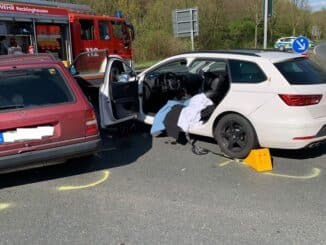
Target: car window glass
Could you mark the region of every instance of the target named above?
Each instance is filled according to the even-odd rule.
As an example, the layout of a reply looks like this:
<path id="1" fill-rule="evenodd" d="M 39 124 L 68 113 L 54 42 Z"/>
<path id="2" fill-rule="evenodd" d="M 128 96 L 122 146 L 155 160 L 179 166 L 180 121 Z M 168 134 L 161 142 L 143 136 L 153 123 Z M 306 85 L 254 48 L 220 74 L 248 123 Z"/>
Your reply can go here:
<path id="1" fill-rule="evenodd" d="M 94 24 L 92 20 L 80 20 L 81 30 L 81 39 L 84 40 L 94 40 Z"/>
<path id="2" fill-rule="evenodd" d="M 180 60 L 179 60 L 168 63 L 161 66 L 153 71 L 153 72 L 157 73 L 161 73 L 170 72 L 179 73 L 188 72 L 187 61 L 184 59 Z"/>
<path id="3" fill-rule="evenodd" d="M 211 60 L 198 59 L 191 63 L 191 64 L 189 67 L 189 71 L 190 73 L 199 74 L 205 72 L 226 72 L 226 66 L 227 64 L 225 60 Z"/>
<path id="4" fill-rule="evenodd" d="M 110 22 L 112 23 L 112 28 L 114 37 L 118 39 L 122 39 L 123 37 L 123 26 L 121 22 L 115 21 Z"/>
<path id="5" fill-rule="evenodd" d="M 321 67 L 309 59 L 305 58 L 298 58 L 300 59 L 295 59 L 282 62 L 275 64 L 277 68 L 287 80 L 291 84 L 319 84 L 326 83 L 326 71 Z"/>
<path id="6" fill-rule="evenodd" d="M 266 80 L 267 78 L 266 76 L 257 64 L 252 62 L 236 60 L 230 60 L 229 63 L 231 75 L 232 82 L 235 83 L 258 83 Z"/>
<path id="7" fill-rule="evenodd" d="M 195 60 L 189 67 L 189 72 L 192 73 L 198 74 L 201 70 L 209 65 L 212 61 L 204 60 Z"/>
<path id="8" fill-rule="evenodd" d="M 214 61 L 216 62 L 212 62 L 209 66 L 207 70 L 204 71 L 206 72 L 226 72 L 226 65 L 227 65 L 226 61 Z"/>
<path id="9" fill-rule="evenodd" d="M 74 98 L 65 80 L 59 71 L 55 68 L 51 67 L 52 68 L 36 68 L 16 70 L 0 71 L 0 110 L 9 108 L 12 109 L 15 105 L 17 108 L 38 107 L 73 102 Z"/>
<path id="10" fill-rule="evenodd" d="M 120 60 L 114 60 L 112 63 L 110 71 L 110 81 L 117 82 L 126 82 L 128 81 L 127 76 L 128 78 L 133 75 L 133 70 L 125 63 Z"/>
<path id="11" fill-rule="evenodd" d="M 108 40 L 110 39 L 109 30 L 109 22 L 105 21 L 99 21 L 99 28 L 100 40 Z"/>

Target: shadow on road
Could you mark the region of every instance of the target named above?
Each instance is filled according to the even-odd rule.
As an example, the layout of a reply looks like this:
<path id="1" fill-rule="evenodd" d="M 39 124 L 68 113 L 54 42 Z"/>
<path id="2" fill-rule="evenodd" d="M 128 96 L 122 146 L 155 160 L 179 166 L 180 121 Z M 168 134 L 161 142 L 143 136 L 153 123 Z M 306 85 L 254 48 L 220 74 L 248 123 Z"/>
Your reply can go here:
<path id="1" fill-rule="evenodd" d="M 272 156 L 285 158 L 298 159 L 305 159 L 316 158 L 321 156 L 326 155 L 326 144 L 322 144 L 317 147 L 313 148 L 309 148 L 297 150 L 277 150 L 275 149 L 271 150 L 271 152 Z"/>
<path id="2" fill-rule="evenodd" d="M 62 178 L 102 170 L 109 169 L 134 163 L 138 158 L 148 152 L 152 147 L 152 137 L 149 133 L 148 125 L 135 124 L 135 128 L 127 134 L 126 132 L 121 133 L 121 130 L 113 129 L 106 130 L 102 132 L 102 143 L 100 151 L 97 156 L 91 157 L 73 159 L 63 164 L 10 173 L 5 174 L 0 174 L 0 189 L 15 186 L 23 185 L 37 182 L 50 180 L 58 178 Z"/>

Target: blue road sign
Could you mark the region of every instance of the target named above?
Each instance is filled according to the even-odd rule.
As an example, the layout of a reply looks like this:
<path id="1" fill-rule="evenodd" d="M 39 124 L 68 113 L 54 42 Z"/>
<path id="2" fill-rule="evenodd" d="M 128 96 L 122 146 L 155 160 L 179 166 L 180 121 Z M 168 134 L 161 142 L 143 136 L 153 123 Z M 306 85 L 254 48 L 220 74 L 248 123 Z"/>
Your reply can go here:
<path id="1" fill-rule="evenodd" d="M 309 39 L 305 37 L 301 36 L 299 37 L 297 37 L 293 42 L 292 46 L 292 50 L 297 53 L 302 53 L 306 52 L 309 48 Z"/>

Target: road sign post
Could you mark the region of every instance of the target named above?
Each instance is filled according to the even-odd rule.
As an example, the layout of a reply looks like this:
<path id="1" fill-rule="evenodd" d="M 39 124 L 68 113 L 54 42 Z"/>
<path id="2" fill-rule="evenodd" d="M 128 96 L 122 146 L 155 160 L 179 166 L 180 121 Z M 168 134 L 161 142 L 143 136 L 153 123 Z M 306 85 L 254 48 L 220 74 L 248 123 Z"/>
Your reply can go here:
<path id="1" fill-rule="evenodd" d="M 272 15 L 272 4 L 273 6 L 272 0 L 263 0 L 263 7 L 264 25 L 264 39 L 263 48 L 265 49 L 267 48 L 267 44 L 268 26 L 268 17 L 271 17 Z"/>
<path id="2" fill-rule="evenodd" d="M 264 0 L 264 39 L 263 48 L 266 49 L 267 47 L 267 36 L 268 20 L 268 0 Z"/>
<path id="3" fill-rule="evenodd" d="M 192 49 L 193 50 L 195 49 L 194 44 L 194 36 L 198 36 L 199 29 L 198 20 L 198 9 L 196 8 L 192 8 L 190 9 L 174 10 L 172 14 L 172 18 L 174 34 L 175 37 L 191 37 Z"/>
<path id="4" fill-rule="evenodd" d="M 191 39 L 192 47 L 192 51 L 194 51 L 194 27 L 192 19 L 193 21 L 193 11 L 190 11 L 190 15 L 191 25 L 190 24 L 191 28 Z"/>

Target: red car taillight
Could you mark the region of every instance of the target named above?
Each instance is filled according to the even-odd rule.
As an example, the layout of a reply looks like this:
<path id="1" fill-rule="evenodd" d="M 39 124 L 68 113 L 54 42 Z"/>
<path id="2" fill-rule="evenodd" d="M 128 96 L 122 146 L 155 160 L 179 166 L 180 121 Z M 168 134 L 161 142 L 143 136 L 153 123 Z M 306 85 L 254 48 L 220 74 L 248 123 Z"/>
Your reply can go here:
<path id="1" fill-rule="evenodd" d="M 94 135 L 98 134 L 98 127 L 96 117 L 96 115 L 93 109 L 88 109 L 85 114 L 86 120 L 86 136 Z"/>
<path id="2" fill-rule="evenodd" d="M 302 95 L 284 94 L 279 94 L 279 97 L 289 106 L 305 106 L 318 104 L 321 100 L 322 99 L 322 95 Z"/>

